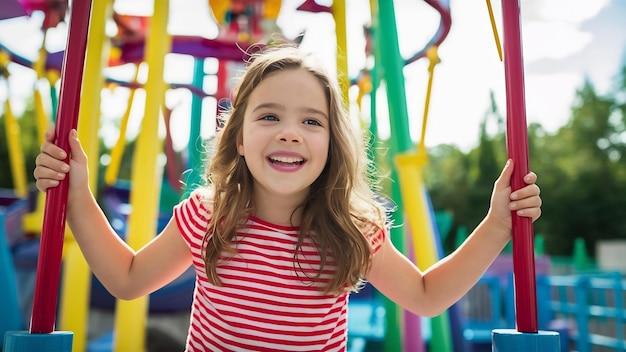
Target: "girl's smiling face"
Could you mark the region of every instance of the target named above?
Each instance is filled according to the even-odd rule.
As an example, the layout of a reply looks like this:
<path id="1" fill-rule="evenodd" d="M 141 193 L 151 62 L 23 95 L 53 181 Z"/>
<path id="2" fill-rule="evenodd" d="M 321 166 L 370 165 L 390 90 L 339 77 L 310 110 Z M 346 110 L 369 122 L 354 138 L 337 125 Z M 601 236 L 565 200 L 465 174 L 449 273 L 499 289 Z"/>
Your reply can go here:
<path id="1" fill-rule="evenodd" d="M 304 200 L 312 183 L 318 178 L 327 163 L 330 139 L 330 127 L 328 103 L 325 92 L 319 80 L 312 74 L 304 69 L 285 69 L 268 75 L 251 93 L 245 113 L 242 138 L 238 145 L 238 153 L 243 156 L 254 179 L 255 198 L 261 197 L 290 197 L 297 204 Z"/>

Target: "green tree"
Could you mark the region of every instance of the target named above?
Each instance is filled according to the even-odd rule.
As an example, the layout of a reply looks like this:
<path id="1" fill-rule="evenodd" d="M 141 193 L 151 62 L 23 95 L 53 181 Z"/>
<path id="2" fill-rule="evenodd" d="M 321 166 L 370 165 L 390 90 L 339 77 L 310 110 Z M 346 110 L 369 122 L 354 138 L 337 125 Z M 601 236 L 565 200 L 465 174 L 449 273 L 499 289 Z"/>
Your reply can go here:
<path id="1" fill-rule="evenodd" d="M 448 240 L 444 244 L 445 251 L 448 252 L 455 248 L 454 238 L 458 227 L 470 221 L 467 214 L 468 210 L 468 206 L 467 202 L 469 186 L 467 176 L 469 172 L 469 161 L 466 155 L 454 145 L 441 145 L 428 149 L 429 159 L 423 171 L 423 175 L 425 184 L 430 196 L 431 202 L 436 211 L 445 211 L 452 215 L 454 221 L 449 234 L 439 234 L 444 237 Z"/>
<path id="2" fill-rule="evenodd" d="M 550 219 L 559 219 L 563 221 L 551 221 L 546 224 L 547 230 L 546 247 L 549 252 L 561 255 L 571 255 L 573 248 L 573 239 L 579 237 L 584 238 L 589 249 L 592 254 L 596 240 L 623 237 L 626 232 L 626 227 L 618 220 L 626 209 L 626 204 L 619 195 L 625 192 L 623 179 L 618 178 L 621 158 L 619 136 L 624 133 L 623 124 L 614 118 L 617 105 L 613 96 L 599 96 L 588 79 L 577 92 L 576 102 L 572 108 L 572 114 L 570 122 L 559 130 L 556 135 L 547 139 L 545 145 L 551 160 L 556 166 L 555 174 L 548 176 L 548 184 L 543 188 L 553 192 L 552 196 L 544 195 L 544 215 Z"/>
<path id="3" fill-rule="evenodd" d="M 453 214 L 454 222 L 449 234 L 442 234 L 446 239 L 445 246 L 448 252 L 456 247 L 456 234 L 459 228 L 475 228 L 485 215 L 488 208 L 494 180 L 498 177 L 506 156 L 504 140 L 502 118 L 492 93 L 490 108 L 484 118 L 480 128 L 479 145 L 467 154 L 463 154 L 458 148 L 448 145 L 439 146 L 429 150 L 429 161 L 424 172 L 424 179 L 430 194 L 433 205 L 436 209 Z M 489 135 L 487 126 L 493 121 L 497 127 L 495 139 Z"/>
<path id="4" fill-rule="evenodd" d="M 603 239 L 626 238 L 626 223 L 620 220 L 626 209 L 626 143 L 626 65 L 616 77 L 616 88 L 606 95 L 598 94 L 589 79 L 578 89 L 569 122 L 554 133 L 547 133 L 540 124 L 532 123 L 528 125 L 528 141 L 530 169 L 538 173 L 543 202 L 543 217 L 533 225 L 535 234 L 541 233 L 545 239 L 545 252 L 551 255 L 572 256 L 575 238 L 583 238 L 589 253 L 595 253 L 595 241 Z M 492 98 L 490 109 L 481 125 L 478 146 L 467 153 L 463 153 L 453 146 L 445 145 L 429 149 L 429 162 L 426 166 L 424 176 L 435 210 L 450 212 L 455 220 L 454 231 L 459 228 L 473 228 L 483 216 L 493 183 L 499 172 L 506 157 L 506 139 L 501 116 Z M 495 118 L 499 127 L 495 134 L 487 133 L 487 125 Z"/>

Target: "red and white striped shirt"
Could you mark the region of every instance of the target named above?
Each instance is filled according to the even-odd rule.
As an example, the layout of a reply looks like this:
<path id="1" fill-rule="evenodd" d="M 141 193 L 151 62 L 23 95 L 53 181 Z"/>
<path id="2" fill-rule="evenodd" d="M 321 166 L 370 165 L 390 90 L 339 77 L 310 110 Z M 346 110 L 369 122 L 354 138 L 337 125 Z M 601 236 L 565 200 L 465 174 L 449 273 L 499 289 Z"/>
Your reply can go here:
<path id="1" fill-rule="evenodd" d="M 186 351 L 345 351 L 347 343 L 347 318 L 348 294 L 328 295 L 319 290 L 319 283 L 315 284 L 303 274 L 301 269 L 310 275 L 317 273 L 320 257 L 312 241 L 306 241 L 303 245 L 297 274 L 294 268 L 293 256 L 298 236 L 298 228 L 275 225 L 250 216 L 245 227 L 238 232 L 233 242 L 237 252 L 232 258 L 218 262 L 217 272 L 222 282 L 222 286 L 211 285 L 208 281 L 201 251 L 202 242 L 210 220 L 211 214 L 200 192 L 196 191 L 174 208 L 174 215 L 181 233 L 193 256 L 193 263 L 196 273 L 196 281 Z M 332 265 L 323 271 L 322 281 L 334 272 Z M 381 243 L 382 231 L 371 242 Z"/>

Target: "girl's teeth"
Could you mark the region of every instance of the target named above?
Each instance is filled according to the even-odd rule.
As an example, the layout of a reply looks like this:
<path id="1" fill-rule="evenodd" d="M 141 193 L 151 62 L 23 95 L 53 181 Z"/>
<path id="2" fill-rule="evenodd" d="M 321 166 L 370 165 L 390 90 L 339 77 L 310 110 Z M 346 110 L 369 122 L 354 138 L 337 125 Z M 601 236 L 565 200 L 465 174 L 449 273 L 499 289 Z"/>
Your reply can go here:
<path id="1" fill-rule="evenodd" d="M 288 163 L 301 163 L 302 161 L 303 160 L 299 158 L 287 157 L 273 157 L 269 159 L 275 162 Z"/>

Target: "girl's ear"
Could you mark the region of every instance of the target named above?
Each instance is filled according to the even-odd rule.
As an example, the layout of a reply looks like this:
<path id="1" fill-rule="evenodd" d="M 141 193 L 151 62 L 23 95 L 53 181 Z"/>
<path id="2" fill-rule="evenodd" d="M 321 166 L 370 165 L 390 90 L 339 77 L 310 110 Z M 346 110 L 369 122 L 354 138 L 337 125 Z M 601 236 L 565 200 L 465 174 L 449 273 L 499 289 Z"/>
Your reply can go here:
<path id="1" fill-rule="evenodd" d="M 241 135 L 241 133 L 237 138 L 237 151 L 240 156 L 244 156 L 244 152 L 243 139 Z"/>

